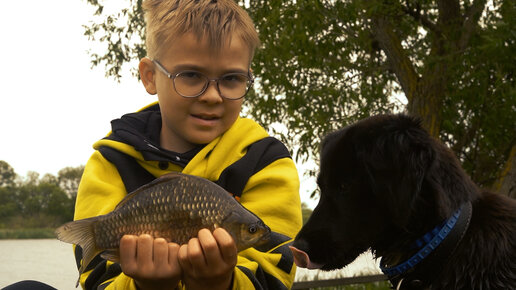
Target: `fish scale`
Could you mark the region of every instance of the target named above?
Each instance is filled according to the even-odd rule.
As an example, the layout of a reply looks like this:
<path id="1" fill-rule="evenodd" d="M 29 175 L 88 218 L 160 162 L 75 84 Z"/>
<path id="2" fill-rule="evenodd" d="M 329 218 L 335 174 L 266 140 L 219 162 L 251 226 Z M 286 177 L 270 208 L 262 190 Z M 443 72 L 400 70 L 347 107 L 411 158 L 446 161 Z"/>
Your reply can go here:
<path id="1" fill-rule="evenodd" d="M 81 274 L 92 259 L 101 252 L 107 258 L 114 261 L 118 260 L 118 250 L 120 239 L 126 234 L 137 235 L 148 234 L 156 238 L 160 237 L 165 239 L 169 242 L 184 244 L 197 235 L 199 230 L 205 228 L 213 230 L 218 227 L 222 227 L 232 236 L 239 251 L 255 246 L 265 244 L 270 236 L 270 230 L 259 218 L 236 201 L 225 189 L 206 179 L 190 175 L 178 173 L 169 173 L 141 187 L 128 195 L 108 214 L 67 223 L 57 229 L 56 234 L 59 240 L 79 245 L 83 250 L 83 263 L 80 270 Z"/>

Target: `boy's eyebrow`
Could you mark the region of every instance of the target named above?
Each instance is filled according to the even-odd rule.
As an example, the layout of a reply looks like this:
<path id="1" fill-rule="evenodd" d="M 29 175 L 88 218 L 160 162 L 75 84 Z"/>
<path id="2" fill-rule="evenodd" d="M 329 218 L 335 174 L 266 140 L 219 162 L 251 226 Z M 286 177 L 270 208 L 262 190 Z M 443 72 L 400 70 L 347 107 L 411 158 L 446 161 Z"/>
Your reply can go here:
<path id="1" fill-rule="evenodd" d="M 187 70 L 199 71 L 204 73 L 206 71 L 204 67 L 192 64 L 181 64 L 174 66 L 171 71 L 171 73 L 176 73 Z M 233 73 L 241 73 L 246 74 L 248 73 L 249 69 L 231 68 L 229 69 L 225 69 L 222 74 Z"/>

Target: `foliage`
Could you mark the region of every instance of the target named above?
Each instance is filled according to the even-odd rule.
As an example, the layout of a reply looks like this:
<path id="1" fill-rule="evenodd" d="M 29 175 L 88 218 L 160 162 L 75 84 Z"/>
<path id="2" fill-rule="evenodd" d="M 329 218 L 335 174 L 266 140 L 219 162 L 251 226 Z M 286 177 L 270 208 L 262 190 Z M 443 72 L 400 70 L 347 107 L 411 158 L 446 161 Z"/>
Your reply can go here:
<path id="1" fill-rule="evenodd" d="M 19 229 L 35 228 L 51 228 L 73 219 L 73 215 L 77 186 L 83 171 L 84 167 L 82 166 L 74 168 L 68 167 L 60 171 L 58 177 L 48 174 L 39 179 L 39 174 L 35 172 L 29 172 L 26 178 L 17 180 L 13 177 L 17 176 L 9 165 L 4 161 L 0 161 L 4 172 L 9 172 L 7 181 L 2 183 L 0 187 L 0 229 L 8 229 L 15 230 L 16 233 L 4 230 L 0 236 L 26 236 L 32 233 L 32 237 L 48 236 L 44 230 L 40 234 L 35 231 L 25 231 Z"/>
<path id="2" fill-rule="evenodd" d="M 87 0 L 87 2 L 96 8 L 94 15 L 95 20 L 91 22 L 89 26 L 84 26 L 85 30 L 84 34 L 90 41 L 98 41 L 107 45 L 106 49 L 100 53 L 90 51 L 93 66 L 105 64 L 106 72 L 106 76 L 112 76 L 117 79 L 121 79 L 121 71 L 124 64 L 134 59 L 138 60 L 145 56 L 146 52 L 143 44 L 144 34 L 143 12 L 141 8 L 142 0 L 127 0 L 125 7 L 121 8 L 113 14 L 105 15 L 105 7 L 108 6 L 106 10 L 109 10 L 109 4 L 103 1 L 93 0 Z M 136 76 L 136 70 L 132 69 L 133 72 Z M 138 19 L 138 21 L 133 20 Z"/>
<path id="3" fill-rule="evenodd" d="M 2 160 L 0 160 L 0 187 L 8 187 L 13 186 L 15 182 L 16 174 L 11 166 L 6 162 Z"/>
<path id="4" fill-rule="evenodd" d="M 77 193 L 80 181 L 84 170 L 84 166 L 77 167 L 66 167 L 60 170 L 58 173 L 57 181 L 60 188 L 62 188 L 66 192 L 67 196 L 75 200 Z"/>
<path id="5" fill-rule="evenodd" d="M 488 9 L 483 1 L 311 1 L 251 1 L 250 11 L 260 31 L 264 48 L 258 53 L 254 62 L 255 73 L 261 78 L 261 90 L 256 98 L 251 99 L 251 114 L 263 123 L 283 122 L 288 128 L 283 140 L 291 141 L 291 146 L 300 146 L 301 155 L 313 152 L 319 138 L 329 132 L 366 116 L 402 109 L 423 119 L 423 125 L 433 134 L 452 147 L 476 182 L 487 187 L 494 182 L 516 142 L 514 131 L 516 102 L 514 84 L 515 54 L 514 1 L 494 1 Z M 407 106 L 401 106 L 388 97 L 400 94 L 407 98 Z"/>
<path id="6" fill-rule="evenodd" d="M 16 201 L 16 198 L 14 194 L 12 189 L 7 187 L 0 187 L 0 220 L 4 220 L 4 219 L 14 215 L 18 212 L 18 205 Z M 0 225 L 1 227 L 1 222 Z"/>
<path id="7" fill-rule="evenodd" d="M 302 216 L 303 224 L 303 225 L 307 222 L 313 211 L 313 210 L 309 208 L 307 204 L 303 202 L 301 205 Z"/>
<path id="8" fill-rule="evenodd" d="M 340 1 L 326 0 L 258 0 L 249 2 L 246 8 L 254 20 L 263 43 L 254 60 L 253 69 L 258 81 L 256 89 L 247 99 L 245 112 L 264 125 L 279 124 L 284 126 L 271 126 L 271 131 L 282 139 L 291 148 L 296 148 L 296 160 L 303 161 L 316 158 L 320 138 L 326 134 L 364 117 L 380 113 L 405 111 L 421 118 L 424 126 L 453 149 L 472 178 L 482 186 L 490 186 L 499 178 L 498 183 L 503 184 L 502 169 L 512 162 L 510 153 L 516 145 L 514 126 L 516 122 L 515 71 L 516 10 L 514 1 L 488 0 L 414 0 L 410 1 L 378 0 L 365 1 L 355 0 Z M 107 45 L 105 52 L 92 54 L 92 65 L 105 64 L 107 75 L 119 79 L 122 66 L 145 55 L 143 43 L 145 33 L 140 0 L 127 0 L 125 8 L 110 14 L 104 13 L 104 2 L 88 0 L 97 10 L 93 20 L 85 28 L 85 33 L 90 39 Z"/>

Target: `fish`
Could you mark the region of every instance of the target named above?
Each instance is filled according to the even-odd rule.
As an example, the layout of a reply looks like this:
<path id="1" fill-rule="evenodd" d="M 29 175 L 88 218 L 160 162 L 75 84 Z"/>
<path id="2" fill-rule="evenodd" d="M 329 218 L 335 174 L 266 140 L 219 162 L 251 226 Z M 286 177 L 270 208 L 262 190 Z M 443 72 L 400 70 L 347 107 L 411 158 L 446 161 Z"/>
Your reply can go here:
<path id="1" fill-rule="evenodd" d="M 105 259 L 115 262 L 119 262 L 119 241 L 125 235 L 135 235 L 148 234 L 155 238 L 163 238 L 168 242 L 173 242 L 179 244 L 187 244 L 190 239 L 196 236 L 200 229 L 206 228 L 212 230 L 222 227 L 231 235 L 236 244 L 238 252 L 253 247 L 258 249 L 262 246 L 267 245 L 270 239 L 271 230 L 260 218 L 240 204 L 234 197 L 223 188 L 208 179 L 191 175 L 175 172 L 164 175 L 130 193 L 108 214 L 72 221 L 64 224 L 56 229 L 55 233 L 58 240 L 81 246 L 83 253 L 83 261 L 78 273 L 82 274 L 89 263 L 99 254 Z"/>

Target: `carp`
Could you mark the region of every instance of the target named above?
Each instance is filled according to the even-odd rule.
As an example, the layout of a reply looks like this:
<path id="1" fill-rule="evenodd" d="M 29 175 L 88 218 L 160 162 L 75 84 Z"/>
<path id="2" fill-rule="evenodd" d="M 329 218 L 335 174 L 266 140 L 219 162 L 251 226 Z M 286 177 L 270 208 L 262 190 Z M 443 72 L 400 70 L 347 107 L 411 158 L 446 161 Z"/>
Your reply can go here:
<path id="1" fill-rule="evenodd" d="M 148 234 L 156 238 L 163 238 L 169 242 L 180 244 L 185 244 L 203 228 L 213 230 L 218 227 L 222 227 L 232 236 L 239 252 L 248 248 L 267 244 L 270 238 L 270 228 L 257 216 L 245 208 L 223 188 L 205 178 L 179 173 L 168 173 L 141 187 L 129 194 L 109 214 L 69 222 L 57 228 L 55 232 L 58 239 L 64 242 L 79 245 L 83 251 L 83 262 L 79 270 L 81 274 L 89 263 L 99 254 L 105 259 L 117 262 L 119 257 L 118 251 L 120 239 L 126 234 L 135 235 Z"/>

